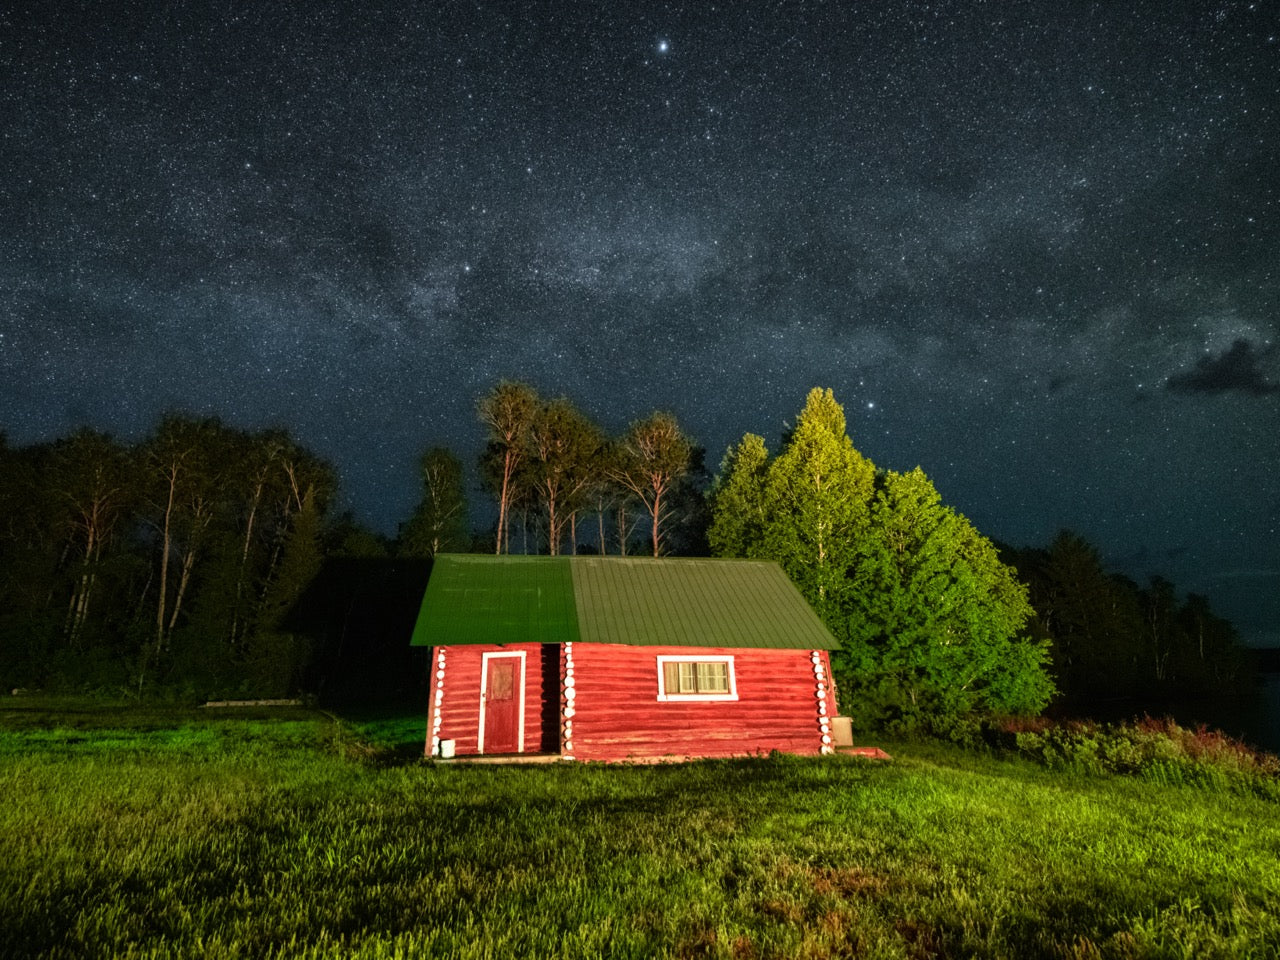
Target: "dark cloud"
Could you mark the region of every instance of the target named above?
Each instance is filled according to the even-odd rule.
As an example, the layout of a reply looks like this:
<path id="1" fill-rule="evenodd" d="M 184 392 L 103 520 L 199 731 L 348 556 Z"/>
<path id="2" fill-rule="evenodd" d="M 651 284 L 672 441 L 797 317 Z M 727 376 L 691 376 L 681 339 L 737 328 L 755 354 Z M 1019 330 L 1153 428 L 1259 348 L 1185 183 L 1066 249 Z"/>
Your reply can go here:
<path id="1" fill-rule="evenodd" d="M 1189 394 L 1202 393 L 1217 394 L 1235 390 L 1254 396 L 1263 396 L 1280 393 L 1280 384 L 1268 380 L 1261 368 L 1261 362 L 1276 351 L 1273 345 L 1258 349 L 1249 340 L 1237 339 L 1229 349 L 1218 355 L 1210 355 L 1199 358 L 1193 369 L 1167 378 L 1166 387 L 1170 392 Z"/>

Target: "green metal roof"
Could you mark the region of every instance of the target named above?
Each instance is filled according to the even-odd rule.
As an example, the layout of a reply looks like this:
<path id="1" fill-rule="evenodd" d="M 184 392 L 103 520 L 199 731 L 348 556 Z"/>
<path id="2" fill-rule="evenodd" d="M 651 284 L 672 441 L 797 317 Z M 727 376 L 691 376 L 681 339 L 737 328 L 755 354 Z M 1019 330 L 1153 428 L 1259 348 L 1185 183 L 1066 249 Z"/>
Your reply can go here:
<path id="1" fill-rule="evenodd" d="M 743 647 L 791 649 L 834 649 L 839 645 L 777 564 L 769 561 L 667 558 L 497 556 L 444 554 L 437 556 L 411 643 L 415 645 L 575 641 L 640 645 Z"/>
<path id="2" fill-rule="evenodd" d="M 577 638 L 578 629 L 568 557 L 507 557 L 443 554 L 436 556 L 410 645 L 419 645 L 535 642 L 554 643 Z"/>

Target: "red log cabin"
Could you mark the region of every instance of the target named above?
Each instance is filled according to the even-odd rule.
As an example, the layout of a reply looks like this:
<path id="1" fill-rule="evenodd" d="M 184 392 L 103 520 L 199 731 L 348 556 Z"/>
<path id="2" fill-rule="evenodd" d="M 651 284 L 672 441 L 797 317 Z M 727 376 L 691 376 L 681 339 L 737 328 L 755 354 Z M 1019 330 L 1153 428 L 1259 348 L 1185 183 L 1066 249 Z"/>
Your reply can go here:
<path id="1" fill-rule="evenodd" d="M 754 755 L 775 751 L 799 754 L 831 753 L 834 703 L 828 654 L 837 642 L 776 563 L 752 560 L 452 555 L 437 555 L 411 643 L 431 648 L 431 694 L 425 751 L 432 756 L 534 755 L 589 761 L 649 761 Z"/>

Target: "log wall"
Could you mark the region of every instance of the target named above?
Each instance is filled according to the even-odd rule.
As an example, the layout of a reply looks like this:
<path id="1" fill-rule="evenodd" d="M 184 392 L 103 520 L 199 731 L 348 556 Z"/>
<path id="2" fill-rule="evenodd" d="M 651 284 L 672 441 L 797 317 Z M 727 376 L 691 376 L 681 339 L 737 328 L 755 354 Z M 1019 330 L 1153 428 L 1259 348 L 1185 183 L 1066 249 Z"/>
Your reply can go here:
<path id="1" fill-rule="evenodd" d="M 828 711 L 835 709 L 829 691 L 829 658 L 826 651 L 727 648 L 631 647 L 612 644 L 573 643 L 562 646 L 533 644 L 441 646 L 432 651 L 433 695 L 428 717 L 427 754 L 435 753 L 441 740 L 453 739 L 457 756 L 477 755 L 483 653 L 525 651 L 524 753 L 562 753 L 568 758 L 592 761 L 654 761 L 767 754 L 775 750 L 799 755 L 831 751 Z M 733 656 L 738 700 L 658 702 L 657 657 L 664 656 Z"/>
<path id="2" fill-rule="evenodd" d="M 764 754 L 774 750 L 800 755 L 830 751 L 826 714 L 833 706 L 826 689 L 830 665 L 825 651 L 793 650 L 668 647 L 630 647 L 607 644 L 573 643 L 572 648 L 574 687 L 572 740 L 573 756 L 579 760 L 660 760 Z M 738 701 L 658 701 L 657 657 L 661 655 L 733 656 Z"/>
<path id="3" fill-rule="evenodd" d="M 556 707 L 559 694 L 558 653 L 555 645 L 530 644 L 441 646 L 432 650 L 432 698 L 429 710 L 427 754 L 434 754 L 441 740 L 455 740 L 455 754 L 459 756 L 478 754 L 481 678 L 483 654 L 525 652 L 524 753 L 559 753 Z M 548 695 L 551 699 L 551 711 L 548 715 Z"/>

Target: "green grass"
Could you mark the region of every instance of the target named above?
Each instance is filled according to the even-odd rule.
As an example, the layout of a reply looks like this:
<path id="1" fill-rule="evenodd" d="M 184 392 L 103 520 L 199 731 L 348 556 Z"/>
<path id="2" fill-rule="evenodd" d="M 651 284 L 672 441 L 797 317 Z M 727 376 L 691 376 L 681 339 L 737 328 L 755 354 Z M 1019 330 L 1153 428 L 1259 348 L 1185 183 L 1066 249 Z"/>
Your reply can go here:
<path id="1" fill-rule="evenodd" d="M 782 758 L 641 768 L 564 765 L 520 768 L 447 766 L 414 761 L 422 719 L 384 714 L 335 718 L 299 708 L 241 712 L 3 704 L 0 713 L 0 955 L 59 957 L 1082 957 L 1280 957 L 1280 806 L 1263 798 L 1101 774 L 1049 770 L 1024 760 L 999 760 L 941 745 L 892 745 L 892 764 L 837 758 Z"/>

